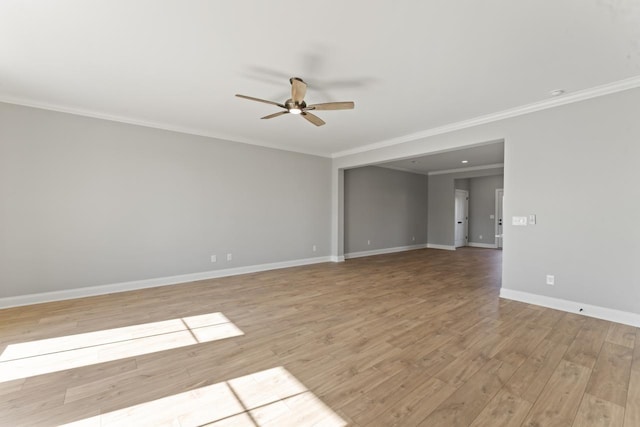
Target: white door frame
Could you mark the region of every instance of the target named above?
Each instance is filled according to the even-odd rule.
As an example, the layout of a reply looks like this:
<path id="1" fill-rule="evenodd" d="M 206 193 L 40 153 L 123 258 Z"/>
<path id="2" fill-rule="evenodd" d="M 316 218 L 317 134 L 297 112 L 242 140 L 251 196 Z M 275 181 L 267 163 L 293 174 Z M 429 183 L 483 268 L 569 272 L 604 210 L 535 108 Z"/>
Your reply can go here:
<path id="1" fill-rule="evenodd" d="M 469 192 L 466 190 L 462 190 L 456 189 L 454 199 L 454 247 L 460 247 L 468 245 L 468 218 Z M 457 217 L 455 209 L 455 199 L 457 199 L 458 194 L 463 194 L 465 198 L 464 209 L 464 244 L 459 246 L 456 243 L 456 238 L 455 240 L 456 235 Z"/>
<path id="2" fill-rule="evenodd" d="M 499 215 L 499 198 L 504 196 L 504 189 L 500 188 L 495 190 L 495 216 L 494 214 L 495 222 L 495 242 L 496 248 L 502 248 L 503 244 L 504 224 L 505 224 L 504 219 L 504 203 L 502 203 L 502 211 L 503 211 L 501 215 Z M 502 220 L 502 233 L 499 233 L 499 221 Z"/>

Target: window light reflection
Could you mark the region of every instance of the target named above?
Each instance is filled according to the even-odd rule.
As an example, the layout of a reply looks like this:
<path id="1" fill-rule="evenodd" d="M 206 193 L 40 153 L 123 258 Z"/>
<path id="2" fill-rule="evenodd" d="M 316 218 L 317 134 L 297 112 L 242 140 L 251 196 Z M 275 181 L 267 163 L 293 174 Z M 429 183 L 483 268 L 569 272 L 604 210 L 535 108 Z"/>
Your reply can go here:
<path id="1" fill-rule="evenodd" d="M 337 415 L 283 367 L 278 367 L 242 377 L 200 388 L 85 419 L 64 425 L 68 427 L 113 426 L 125 425 L 146 426 L 172 425 L 221 427 L 226 426 L 245 427 L 287 427 L 314 426 L 337 427 L 345 426 L 346 422 Z"/>
<path id="2" fill-rule="evenodd" d="M 220 312 L 201 315 L 79 334 L 8 345 L 0 357 L 0 382 L 24 378 L 135 356 L 243 335 L 243 332 Z"/>

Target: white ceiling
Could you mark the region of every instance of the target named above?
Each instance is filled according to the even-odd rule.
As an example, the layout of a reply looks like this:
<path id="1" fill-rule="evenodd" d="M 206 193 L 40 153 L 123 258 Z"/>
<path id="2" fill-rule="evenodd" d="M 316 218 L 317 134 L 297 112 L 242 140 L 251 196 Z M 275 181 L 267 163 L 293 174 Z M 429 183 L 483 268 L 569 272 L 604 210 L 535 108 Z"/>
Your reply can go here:
<path id="1" fill-rule="evenodd" d="M 284 1 L 178 0 L 1 0 L 0 5 L 0 101 L 39 106 L 305 152 L 329 155 L 548 99 L 550 90 L 561 88 L 569 93 L 640 76 L 640 3 L 636 0 L 485 0 L 415 0 L 411 1 L 353 0 Z M 300 76 L 308 82 L 307 103 L 355 100 L 356 110 L 318 112 L 328 124 L 318 129 L 299 117 L 285 116 L 270 120 L 258 120 L 278 108 L 233 97 L 237 93 L 283 102 L 288 96 L 290 76 Z"/>
<path id="2" fill-rule="evenodd" d="M 411 158 L 389 162 L 376 165 L 379 166 L 411 172 L 425 174 L 449 171 L 475 170 L 486 169 L 489 167 L 503 167 L 504 159 L 504 142 L 500 141 L 467 148 Z"/>

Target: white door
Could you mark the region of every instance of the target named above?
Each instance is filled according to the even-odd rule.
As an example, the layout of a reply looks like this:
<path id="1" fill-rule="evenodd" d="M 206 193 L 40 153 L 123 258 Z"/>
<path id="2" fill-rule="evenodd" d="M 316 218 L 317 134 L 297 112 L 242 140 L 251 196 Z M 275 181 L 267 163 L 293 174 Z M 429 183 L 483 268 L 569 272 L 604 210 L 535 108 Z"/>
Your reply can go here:
<path id="1" fill-rule="evenodd" d="M 504 193 L 503 189 L 496 189 L 496 211 L 495 215 L 496 223 L 495 221 L 496 239 L 496 244 L 498 248 L 502 248 L 503 244 L 503 209 L 503 205 Z"/>
<path id="2" fill-rule="evenodd" d="M 459 247 L 466 246 L 468 241 L 467 237 L 468 223 L 468 192 L 463 190 L 455 190 L 455 248 Z"/>

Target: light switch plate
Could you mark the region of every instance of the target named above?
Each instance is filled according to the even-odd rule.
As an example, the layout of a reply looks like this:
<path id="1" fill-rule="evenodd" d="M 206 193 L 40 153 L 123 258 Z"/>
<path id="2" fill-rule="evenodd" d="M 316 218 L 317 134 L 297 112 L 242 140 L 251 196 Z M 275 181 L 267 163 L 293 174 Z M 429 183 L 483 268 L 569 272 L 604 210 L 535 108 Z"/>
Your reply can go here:
<path id="1" fill-rule="evenodd" d="M 528 220 L 529 224 L 533 224 L 532 225 L 536 224 L 536 216 L 535 214 L 531 214 L 530 216 L 529 214 L 529 218 Z"/>
<path id="2" fill-rule="evenodd" d="M 527 224 L 527 217 L 525 216 L 513 216 L 512 219 L 512 225 L 517 226 L 526 226 Z"/>

